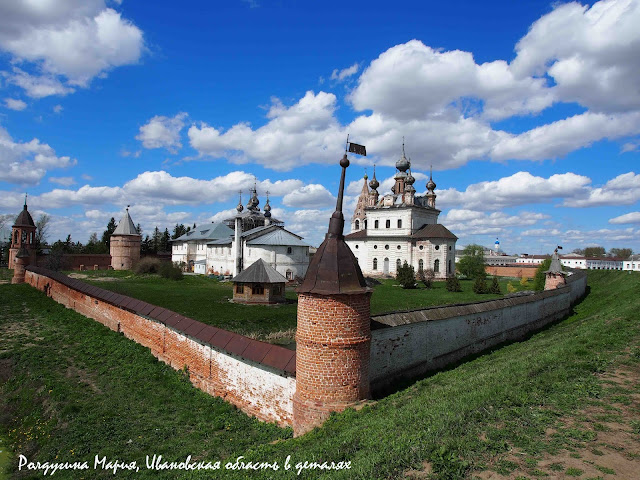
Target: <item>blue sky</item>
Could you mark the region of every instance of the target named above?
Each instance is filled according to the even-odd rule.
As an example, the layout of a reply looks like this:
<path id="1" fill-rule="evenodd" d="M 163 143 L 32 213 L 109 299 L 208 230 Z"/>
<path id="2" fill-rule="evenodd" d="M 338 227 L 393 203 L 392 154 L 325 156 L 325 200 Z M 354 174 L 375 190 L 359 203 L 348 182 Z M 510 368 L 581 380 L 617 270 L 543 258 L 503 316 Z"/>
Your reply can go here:
<path id="1" fill-rule="evenodd" d="M 514 2 L 321 2 L 245 0 L 188 3 L 87 0 L 30 1 L 0 0 L 0 215 L 17 215 L 27 191 L 34 218 L 45 212 L 52 217 L 50 242 L 67 235 L 84 242 L 94 230 L 100 235 L 112 215 L 118 220 L 129 203 L 133 219 L 148 233 L 157 227 L 218 221 L 229 216 L 242 189 L 244 204 L 255 178 L 263 207 L 268 189 L 275 217 L 316 246 L 321 242 L 335 203 L 340 161 L 347 132 L 354 142 L 366 144 L 369 156 L 354 159 L 348 173 L 346 216 L 350 218 L 366 167 L 370 176 L 375 162 L 378 180 L 388 190 L 404 137 L 419 194 L 424 192 L 429 166 L 433 165 L 440 221 L 460 237 L 459 243 L 492 245 L 497 236 L 508 253 L 544 253 L 561 243 L 567 249 L 594 245 L 640 249 L 640 83 L 640 1 L 604 1 L 587 4 L 534 1 Z"/>

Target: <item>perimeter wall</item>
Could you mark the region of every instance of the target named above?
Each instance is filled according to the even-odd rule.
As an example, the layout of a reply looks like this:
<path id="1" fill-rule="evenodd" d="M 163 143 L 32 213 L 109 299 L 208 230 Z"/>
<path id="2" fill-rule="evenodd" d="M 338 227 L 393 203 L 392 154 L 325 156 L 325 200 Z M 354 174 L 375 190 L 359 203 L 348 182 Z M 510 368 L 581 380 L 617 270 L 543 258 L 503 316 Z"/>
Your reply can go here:
<path id="1" fill-rule="evenodd" d="M 560 288 L 527 295 L 515 296 L 473 304 L 455 305 L 373 316 L 370 373 L 372 391 L 378 391 L 401 378 L 412 378 L 442 367 L 468 356 L 504 342 L 521 339 L 529 333 L 569 314 L 572 305 L 586 293 L 586 273 L 574 270 L 566 285 Z"/>

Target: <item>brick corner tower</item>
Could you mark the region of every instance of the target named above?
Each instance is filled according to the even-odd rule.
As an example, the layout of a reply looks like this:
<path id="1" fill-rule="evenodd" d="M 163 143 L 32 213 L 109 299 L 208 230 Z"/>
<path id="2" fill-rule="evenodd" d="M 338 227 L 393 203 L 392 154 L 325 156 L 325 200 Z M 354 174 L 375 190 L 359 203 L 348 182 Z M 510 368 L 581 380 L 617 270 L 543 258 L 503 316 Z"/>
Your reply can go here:
<path id="1" fill-rule="evenodd" d="M 559 246 L 555 250 L 552 256 L 551 264 L 549 270 L 545 271 L 545 285 L 544 290 L 550 290 L 558 288 L 566 284 L 566 273 L 562 270 L 562 266 L 559 258 L 558 251 Z"/>
<path id="2" fill-rule="evenodd" d="M 363 275 L 355 257 L 345 242 L 343 234 L 344 222 L 342 207 L 345 176 L 349 161 L 345 153 L 340 163 L 342 170 L 336 209 L 331 217 L 327 235 L 312 259 L 303 282 L 297 290 L 298 296 L 296 346 L 296 389 L 293 399 L 293 421 L 294 435 L 299 436 L 322 424 L 332 412 L 339 412 L 369 397 L 369 369 L 371 334 L 370 305 L 371 289 L 367 288 Z"/>
<path id="3" fill-rule="evenodd" d="M 136 262 L 140 259 L 141 237 L 129 214 L 129 205 L 124 215 L 110 238 L 110 245 L 111 265 L 114 270 L 130 270 Z"/>
<path id="4" fill-rule="evenodd" d="M 15 268 L 18 254 L 21 249 L 25 251 L 29 258 L 27 264 L 36 264 L 36 232 L 37 228 L 29 211 L 27 205 L 27 199 L 25 195 L 25 201 L 23 209 L 17 217 L 15 222 L 12 228 L 11 243 L 9 251 L 9 268 Z"/>

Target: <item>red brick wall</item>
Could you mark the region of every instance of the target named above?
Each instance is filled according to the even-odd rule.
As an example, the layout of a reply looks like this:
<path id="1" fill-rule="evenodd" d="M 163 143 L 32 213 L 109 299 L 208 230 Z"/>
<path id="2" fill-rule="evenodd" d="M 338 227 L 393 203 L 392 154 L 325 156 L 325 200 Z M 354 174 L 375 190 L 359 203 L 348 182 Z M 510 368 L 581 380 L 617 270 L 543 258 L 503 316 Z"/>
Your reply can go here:
<path id="1" fill-rule="evenodd" d="M 176 369 L 186 369 L 194 386 L 213 395 L 223 398 L 247 413 L 265 421 L 277 423 L 282 426 L 291 426 L 293 422 L 293 407 L 292 398 L 295 391 L 295 352 L 210 327 L 167 310 L 103 290 L 54 272 L 47 274 L 42 273 L 43 269 L 28 267 L 25 277 L 26 283 L 45 292 L 54 300 L 104 325 L 149 348 L 153 355 Z M 189 332 L 208 332 L 211 339 L 208 343 L 179 330 L 178 321 L 185 323 Z M 176 328 L 169 326 L 173 318 Z M 230 352 L 223 350 L 228 343 Z M 204 333 L 201 338 L 209 338 Z"/>
<path id="2" fill-rule="evenodd" d="M 369 396 L 369 364 L 371 335 L 370 326 L 370 293 L 354 295 L 338 295 L 326 296 L 311 294 L 300 294 L 298 298 L 298 308 L 296 364 L 297 368 L 296 391 L 293 401 L 294 415 L 294 435 L 300 435 L 321 424 L 329 415 L 331 411 L 341 411 L 348 407 Z"/>
<path id="3" fill-rule="evenodd" d="M 527 265 L 515 265 L 513 266 L 486 266 L 485 270 L 488 275 L 503 277 L 529 278 L 533 278 L 537 269 L 537 265 L 533 266 Z"/>
<path id="4" fill-rule="evenodd" d="M 94 270 L 94 265 L 98 265 L 98 269 L 103 270 L 108 269 L 111 265 L 111 255 L 107 254 L 64 254 L 62 258 L 62 269 L 67 270 L 79 270 L 81 265 L 83 265 L 85 270 Z M 34 264 L 47 268 L 49 259 L 49 255 L 41 255 L 37 257 L 37 262 Z"/>

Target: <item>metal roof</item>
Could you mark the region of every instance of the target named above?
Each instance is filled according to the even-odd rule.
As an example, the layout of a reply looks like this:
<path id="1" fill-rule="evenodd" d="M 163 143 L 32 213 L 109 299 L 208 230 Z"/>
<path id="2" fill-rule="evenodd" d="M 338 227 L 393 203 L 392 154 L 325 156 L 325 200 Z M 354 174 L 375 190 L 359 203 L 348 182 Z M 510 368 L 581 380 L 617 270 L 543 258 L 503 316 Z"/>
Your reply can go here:
<path id="1" fill-rule="evenodd" d="M 26 202 L 23 209 L 18 216 L 14 224 L 15 227 L 27 226 L 31 227 L 35 227 L 34 221 L 33 221 L 32 217 L 28 211 Z"/>
<path id="2" fill-rule="evenodd" d="M 232 243 L 232 239 L 233 238 L 230 237 L 226 238 L 215 240 L 210 241 L 205 244 L 207 245 L 228 245 Z"/>
<path id="3" fill-rule="evenodd" d="M 208 240 L 215 240 L 230 237 L 234 232 L 233 230 L 223 223 L 211 223 L 196 228 L 173 240 L 174 242 L 179 241 Z"/>
<path id="4" fill-rule="evenodd" d="M 308 247 L 309 245 L 301 240 L 298 236 L 280 227 L 276 229 L 268 232 L 253 239 L 246 241 L 247 245 L 272 245 L 295 246 L 299 246 Z"/>
<path id="5" fill-rule="evenodd" d="M 412 234 L 411 237 L 415 239 L 428 238 L 444 238 L 455 239 L 459 238 L 447 229 L 447 228 L 440 224 L 427 224 L 422 226 L 419 230 Z"/>
<path id="6" fill-rule="evenodd" d="M 139 235 L 136 227 L 131 218 L 127 209 L 124 216 L 123 216 L 115 230 L 112 235 Z"/>
<path id="7" fill-rule="evenodd" d="M 232 282 L 251 283 L 286 283 L 287 279 L 273 268 L 261 259 L 259 259 L 246 269 L 232 279 Z"/>

